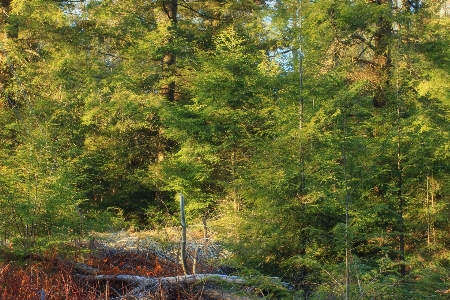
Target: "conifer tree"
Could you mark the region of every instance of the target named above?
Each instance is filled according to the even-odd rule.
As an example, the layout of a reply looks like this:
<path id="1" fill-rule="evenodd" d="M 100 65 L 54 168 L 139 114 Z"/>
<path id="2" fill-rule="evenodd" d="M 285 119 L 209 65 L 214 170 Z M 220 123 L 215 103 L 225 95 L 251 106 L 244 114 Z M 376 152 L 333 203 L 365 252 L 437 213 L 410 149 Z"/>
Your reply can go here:
<path id="1" fill-rule="evenodd" d="M 42 237 L 46 237 L 47 241 L 56 238 L 61 234 L 79 234 L 79 228 L 74 228 L 74 223 L 78 223 L 78 216 L 75 208 L 78 203 L 78 199 L 70 173 L 70 163 L 72 148 L 71 141 L 75 141 L 76 135 L 60 135 L 71 131 L 71 119 L 65 110 L 72 108 L 63 102 L 63 92 L 60 86 L 55 82 L 52 65 L 61 46 L 61 36 L 55 33 L 66 25 L 63 13 L 57 2 L 39 1 L 3 1 L 2 30 L 5 34 L 0 42 L 4 74 L 2 78 L 2 107 L 1 111 L 3 127 L 2 137 L 9 142 L 1 147 L 6 154 L 1 164 L 3 182 L 0 204 L 2 208 L 2 231 L 6 239 L 21 238 L 16 245 L 27 251 L 32 251 Z M 59 128 L 60 123 L 67 124 L 67 128 Z"/>

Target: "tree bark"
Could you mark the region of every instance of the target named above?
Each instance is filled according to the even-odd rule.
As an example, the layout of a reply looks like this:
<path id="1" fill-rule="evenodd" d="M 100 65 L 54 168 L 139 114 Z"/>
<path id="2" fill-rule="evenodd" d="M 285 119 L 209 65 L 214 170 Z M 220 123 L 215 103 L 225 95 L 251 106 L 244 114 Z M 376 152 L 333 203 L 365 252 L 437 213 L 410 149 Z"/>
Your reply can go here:
<path id="1" fill-rule="evenodd" d="M 162 93 L 167 101 L 171 102 L 175 102 L 176 98 L 176 83 L 174 79 L 176 73 L 175 69 L 176 63 L 176 55 L 170 44 L 174 43 L 173 42 L 173 36 L 170 36 L 168 43 L 169 43 L 169 49 L 166 53 L 163 59 L 162 66 L 164 77 L 168 78 L 168 82 L 162 87 Z M 170 0 L 168 1 L 163 1 L 163 8 L 169 19 L 170 25 L 170 32 L 173 33 L 176 31 L 178 19 L 177 17 L 178 9 L 178 0 Z"/>

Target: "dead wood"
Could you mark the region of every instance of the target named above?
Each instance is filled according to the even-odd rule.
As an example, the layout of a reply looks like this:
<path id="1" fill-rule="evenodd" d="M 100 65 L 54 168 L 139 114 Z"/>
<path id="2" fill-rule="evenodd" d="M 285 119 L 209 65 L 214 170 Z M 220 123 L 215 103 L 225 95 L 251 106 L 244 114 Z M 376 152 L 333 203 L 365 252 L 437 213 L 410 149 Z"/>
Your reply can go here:
<path id="1" fill-rule="evenodd" d="M 145 294 L 152 291 L 156 291 L 161 288 L 167 290 L 184 288 L 188 285 L 201 282 L 205 283 L 209 281 L 220 280 L 229 283 L 241 285 L 245 283 L 246 280 L 237 276 L 232 276 L 216 274 L 206 274 L 186 275 L 167 277 L 147 277 L 121 274 L 113 275 L 98 275 L 88 276 L 79 274 L 74 277 L 90 281 L 96 281 L 105 283 L 108 286 L 115 282 L 124 282 L 136 286 L 132 290 L 116 299 L 121 299 L 131 297 L 134 299 L 148 299 L 141 297 Z M 201 292 L 205 295 L 214 296 L 209 289 Z"/>
<path id="2" fill-rule="evenodd" d="M 78 272 L 79 273 L 87 275 L 97 275 L 99 271 L 99 269 L 92 267 L 86 264 L 75 262 L 70 262 L 74 270 Z"/>
<path id="3" fill-rule="evenodd" d="M 229 283 L 238 284 L 244 284 L 246 281 L 242 278 L 237 276 L 233 276 L 216 274 L 204 274 L 186 275 L 166 277 L 159 278 L 155 277 L 148 277 L 120 274 L 115 275 L 93 275 L 95 276 L 77 275 L 76 277 L 93 281 L 107 281 L 109 282 L 114 281 L 118 281 L 136 284 L 140 286 L 158 286 L 163 285 L 174 286 L 179 285 L 192 284 L 201 281 L 208 281 L 218 279 Z"/>

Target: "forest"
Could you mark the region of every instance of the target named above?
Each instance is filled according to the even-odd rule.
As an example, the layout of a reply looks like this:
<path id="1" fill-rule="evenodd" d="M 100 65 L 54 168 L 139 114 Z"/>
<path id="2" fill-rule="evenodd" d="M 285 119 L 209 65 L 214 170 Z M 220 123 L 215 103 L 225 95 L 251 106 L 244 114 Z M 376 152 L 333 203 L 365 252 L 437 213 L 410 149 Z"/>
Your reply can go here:
<path id="1" fill-rule="evenodd" d="M 293 294 L 271 297 L 277 299 L 445 299 L 450 293 L 450 5 L 447 0 L 37 0 L 1 0 L 0 10 L 0 274 L 11 264 L 62 247 L 70 241 L 88 239 L 92 232 L 140 231 L 179 228 L 179 193 L 185 195 L 187 227 L 209 229 L 214 239 L 232 254 L 227 262 L 234 270 L 281 278 L 294 288 Z M 0 279 L 3 288 L 9 283 Z"/>

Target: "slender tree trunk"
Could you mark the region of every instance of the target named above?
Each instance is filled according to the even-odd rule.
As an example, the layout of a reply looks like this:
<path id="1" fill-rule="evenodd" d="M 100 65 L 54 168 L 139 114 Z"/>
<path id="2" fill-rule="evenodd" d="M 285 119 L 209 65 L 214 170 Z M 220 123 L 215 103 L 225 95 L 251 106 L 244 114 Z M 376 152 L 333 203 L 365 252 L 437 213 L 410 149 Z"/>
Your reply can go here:
<path id="1" fill-rule="evenodd" d="M 304 101 L 302 93 L 303 93 L 303 52 L 302 47 L 300 46 L 298 59 L 299 63 L 299 131 L 301 132 L 303 128 L 304 108 Z M 299 193 L 300 197 L 303 197 L 305 193 L 305 173 L 304 150 L 304 146 L 303 141 L 301 135 L 300 138 L 299 158 L 300 170 L 300 180 Z"/>
<path id="2" fill-rule="evenodd" d="M 431 183 L 430 185 L 431 205 L 430 218 L 430 225 L 431 233 L 433 237 L 433 243 L 436 243 L 436 234 L 434 222 L 432 218 L 431 217 L 434 214 L 435 210 L 435 194 L 437 187 L 436 188 L 437 183 L 435 182 L 433 174 L 432 175 L 430 182 Z"/>
<path id="3" fill-rule="evenodd" d="M 182 229 L 181 244 L 181 262 L 183 271 L 185 275 L 188 275 L 187 271 L 186 254 L 186 230 L 185 211 L 185 200 L 183 194 L 180 193 L 180 216 Z"/>
<path id="4" fill-rule="evenodd" d="M 236 183 L 236 159 L 237 161 L 236 154 L 236 147 L 235 145 L 231 155 L 231 173 L 232 179 L 231 177 L 232 183 L 232 194 L 234 210 L 237 211 L 241 210 L 240 209 L 240 206 L 237 188 Z"/>
<path id="5" fill-rule="evenodd" d="M 430 218 L 430 207 L 429 196 L 430 192 L 429 185 L 429 178 L 427 175 L 426 182 L 426 199 L 427 217 L 427 245 L 430 246 L 430 235 L 431 231 Z"/>
<path id="6" fill-rule="evenodd" d="M 349 300 L 350 290 L 350 256 L 351 258 L 349 235 L 349 219 L 350 197 L 349 186 L 348 181 L 347 158 L 348 157 L 347 150 L 347 115 L 349 114 L 348 109 L 348 105 L 349 104 L 345 103 L 343 118 L 343 145 L 342 149 L 343 163 L 343 170 L 345 190 L 345 289 L 346 287 L 345 296 L 345 300 Z"/>
<path id="7" fill-rule="evenodd" d="M 204 237 L 205 244 L 207 243 L 209 239 L 208 236 L 208 232 L 207 221 L 206 216 L 203 216 L 202 221 L 203 225 Z"/>
<path id="8" fill-rule="evenodd" d="M 397 169 L 398 179 L 397 194 L 399 210 L 398 214 L 399 216 L 398 224 L 399 238 L 399 243 L 400 259 L 402 262 L 400 266 L 400 272 L 403 277 L 406 275 L 406 267 L 404 263 L 405 255 L 405 243 L 404 230 L 405 232 L 404 223 L 404 217 L 403 219 L 404 210 L 403 185 L 403 177 L 401 155 L 401 126 L 400 122 L 401 116 L 400 102 L 398 92 L 399 87 L 398 84 L 398 72 L 397 75 L 396 93 L 397 103 Z"/>
<path id="9" fill-rule="evenodd" d="M 403 183 L 402 172 L 400 168 L 400 163 L 401 163 L 400 159 L 398 159 L 399 167 L 398 190 L 399 212 L 399 241 L 400 259 L 402 262 L 400 266 L 400 272 L 402 276 L 406 276 L 406 267 L 404 263 L 405 255 L 405 247 L 404 226 L 404 221 L 403 217 L 404 211 L 404 202 L 402 193 Z"/>

